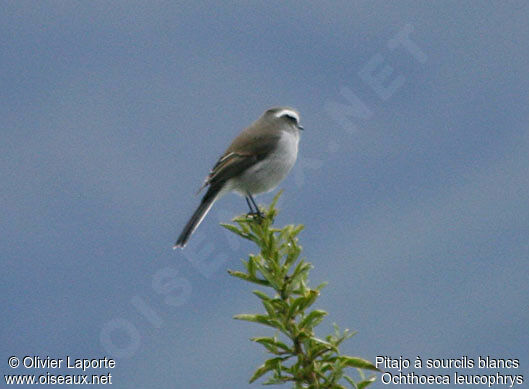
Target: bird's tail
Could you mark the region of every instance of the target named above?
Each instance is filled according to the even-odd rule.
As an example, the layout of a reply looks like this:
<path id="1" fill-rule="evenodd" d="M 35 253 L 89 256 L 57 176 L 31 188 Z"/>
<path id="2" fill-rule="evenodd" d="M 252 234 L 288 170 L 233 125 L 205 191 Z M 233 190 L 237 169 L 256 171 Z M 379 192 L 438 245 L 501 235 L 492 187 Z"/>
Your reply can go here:
<path id="1" fill-rule="evenodd" d="M 218 185 L 210 186 L 208 190 L 202 199 L 200 204 L 194 213 L 185 226 L 173 247 L 175 250 L 177 247 L 184 248 L 193 233 L 203 220 L 219 196 L 222 186 Z"/>

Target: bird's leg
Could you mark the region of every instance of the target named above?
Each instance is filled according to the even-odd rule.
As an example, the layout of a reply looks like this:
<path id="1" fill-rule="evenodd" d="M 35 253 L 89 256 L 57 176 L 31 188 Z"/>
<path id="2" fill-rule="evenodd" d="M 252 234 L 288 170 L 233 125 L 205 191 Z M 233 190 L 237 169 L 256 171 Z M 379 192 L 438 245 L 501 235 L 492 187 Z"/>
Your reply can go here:
<path id="1" fill-rule="evenodd" d="M 250 200 L 253 205 L 255 209 L 255 212 L 252 213 L 256 215 L 260 218 L 263 218 L 263 215 L 260 210 L 253 197 L 250 193 L 248 193 L 246 199 L 249 205 L 248 199 Z M 250 208 L 251 210 L 251 207 Z"/>
<path id="2" fill-rule="evenodd" d="M 245 196 L 245 199 L 249 208 L 249 212 L 248 215 L 252 215 L 256 213 L 255 212 L 249 199 L 248 196 Z"/>

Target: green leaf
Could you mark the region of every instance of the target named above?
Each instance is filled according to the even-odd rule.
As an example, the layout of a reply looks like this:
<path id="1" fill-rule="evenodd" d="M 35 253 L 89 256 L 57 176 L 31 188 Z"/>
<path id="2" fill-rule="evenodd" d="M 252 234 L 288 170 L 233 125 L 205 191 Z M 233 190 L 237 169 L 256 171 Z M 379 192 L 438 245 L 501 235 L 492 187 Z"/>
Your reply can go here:
<path id="1" fill-rule="evenodd" d="M 331 350 L 337 351 L 336 347 L 330 343 L 325 341 L 322 339 L 315 337 L 310 337 L 310 341 L 317 343 L 326 347 Z"/>
<path id="2" fill-rule="evenodd" d="M 270 284 L 268 281 L 253 277 L 245 273 L 238 271 L 228 270 L 228 274 L 235 277 L 242 279 L 246 281 L 266 286 L 270 286 Z"/>
<path id="3" fill-rule="evenodd" d="M 314 310 L 309 313 L 300 323 L 300 327 L 304 328 L 305 327 L 312 328 L 318 325 L 323 319 L 327 314 L 328 313 L 322 310 Z"/>
<path id="4" fill-rule="evenodd" d="M 253 341 L 259 343 L 263 345 L 269 345 L 282 349 L 283 351 L 290 352 L 292 351 L 286 344 L 274 338 L 268 337 L 255 337 L 250 339 Z"/>
<path id="5" fill-rule="evenodd" d="M 221 226 L 238 235 L 243 236 L 244 232 L 239 229 L 238 227 L 231 224 L 225 223 L 220 223 Z"/>
<path id="6" fill-rule="evenodd" d="M 358 389 L 363 389 L 370 385 L 371 384 L 376 381 L 376 377 L 374 376 L 371 377 L 356 384 Z"/>
<path id="7" fill-rule="evenodd" d="M 294 283 L 303 281 L 307 278 L 307 274 L 313 266 L 309 263 L 308 263 L 303 260 L 301 260 L 296 267 L 291 276 L 293 284 Z"/>
<path id="8" fill-rule="evenodd" d="M 292 234 L 294 235 L 292 236 L 296 236 L 304 229 L 304 225 L 300 224 L 301 225 L 294 226 Z"/>
<path id="9" fill-rule="evenodd" d="M 288 252 L 287 257 L 285 261 L 285 266 L 289 267 L 297 260 L 301 252 L 301 247 L 296 244 L 296 240 L 291 236 L 293 235 L 289 235 L 287 239 L 288 239 Z"/>
<path id="10" fill-rule="evenodd" d="M 335 344 L 338 346 L 345 340 L 350 338 L 353 336 L 358 332 L 354 331 L 350 331 L 346 329 L 343 334 L 343 335 L 339 337 L 335 340 Z"/>
<path id="11" fill-rule="evenodd" d="M 309 289 L 305 299 L 304 304 L 300 306 L 301 310 L 304 310 L 312 305 L 315 301 L 319 295 L 319 291 L 315 290 L 311 290 Z"/>
<path id="12" fill-rule="evenodd" d="M 289 306 L 287 302 L 279 298 L 274 298 L 271 302 L 275 308 L 279 315 L 280 314 L 281 315 L 288 310 Z"/>
<path id="13" fill-rule="evenodd" d="M 344 356 L 339 356 L 338 358 L 345 366 L 363 369 L 371 370 L 380 372 L 380 370 L 374 365 L 370 362 L 364 359 L 358 357 Z"/>
<path id="14" fill-rule="evenodd" d="M 281 242 L 283 242 L 290 233 L 291 231 L 291 227 L 289 224 L 281 229 L 278 229 L 279 234 L 278 239 Z"/>
<path id="15" fill-rule="evenodd" d="M 262 303 L 267 312 L 270 318 L 271 317 L 275 317 L 277 316 L 276 313 L 274 306 L 268 301 L 264 300 L 262 300 Z"/>
<path id="16" fill-rule="evenodd" d="M 273 288 L 280 291 L 280 287 L 277 282 L 275 274 L 268 269 L 263 264 L 256 262 L 254 262 L 257 269 Z"/>
<path id="17" fill-rule="evenodd" d="M 308 290 L 304 297 L 302 296 L 295 299 L 291 306 L 289 310 L 289 318 L 297 314 L 297 312 L 302 311 L 309 307 L 314 303 L 318 296 L 319 292 L 315 290 Z"/>
<path id="18" fill-rule="evenodd" d="M 290 306 L 288 314 L 289 317 L 291 317 L 295 316 L 298 311 L 300 310 L 300 306 L 303 304 L 306 299 L 306 297 L 302 296 L 297 298 L 296 298 Z"/>
<path id="19" fill-rule="evenodd" d="M 254 290 L 253 293 L 262 300 L 269 301 L 273 299 L 267 295 L 267 294 L 263 292 L 258 290 Z"/>
<path id="20" fill-rule="evenodd" d="M 245 231 L 242 227 L 240 223 L 239 222 L 240 228 L 237 227 L 233 225 L 224 223 L 220 223 L 221 226 L 236 234 L 245 239 L 250 240 L 254 242 L 257 242 L 255 235 L 254 235 L 249 232 Z M 233 220 L 236 221 L 236 219 Z"/>
<path id="21" fill-rule="evenodd" d="M 358 389 L 358 386 L 357 385 L 352 378 L 346 375 L 343 375 L 343 377 L 353 388 Z"/>
<path id="22" fill-rule="evenodd" d="M 237 320 L 241 320 L 253 322 L 269 326 L 282 330 L 284 330 L 284 327 L 280 321 L 276 319 L 270 318 L 269 316 L 260 314 L 239 314 L 232 317 Z"/>
<path id="23" fill-rule="evenodd" d="M 275 245 L 275 238 L 274 234 L 270 231 L 269 233 L 265 233 L 264 235 L 266 238 L 265 243 L 266 241 L 266 250 L 270 257 L 274 251 Z"/>
<path id="24" fill-rule="evenodd" d="M 326 285 L 327 287 L 328 282 L 324 282 L 320 284 L 315 288 L 317 291 L 321 291 Z"/>
<path id="25" fill-rule="evenodd" d="M 266 385 L 277 385 L 286 383 L 288 381 L 296 381 L 292 378 L 294 377 L 286 376 L 272 376 L 264 382 L 261 384 Z"/>
<path id="26" fill-rule="evenodd" d="M 285 358 L 277 357 L 278 358 L 273 358 L 268 360 L 255 371 L 249 382 L 252 383 L 259 378 L 269 371 L 276 369 L 280 369 L 281 363 Z"/>
<path id="27" fill-rule="evenodd" d="M 283 190 L 280 190 L 274 197 L 269 207 L 269 212 L 267 213 L 272 213 L 274 210 L 275 212 L 276 205 L 280 197 L 283 193 Z"/>
<path id="28" fill-rule="evenodd" d="M 256 267 L 255 265 L 256 257 L 252 255 L 250 255 L 247 263 L 245 264 L 248 272 L 252 277 L 256 277 Z"/>

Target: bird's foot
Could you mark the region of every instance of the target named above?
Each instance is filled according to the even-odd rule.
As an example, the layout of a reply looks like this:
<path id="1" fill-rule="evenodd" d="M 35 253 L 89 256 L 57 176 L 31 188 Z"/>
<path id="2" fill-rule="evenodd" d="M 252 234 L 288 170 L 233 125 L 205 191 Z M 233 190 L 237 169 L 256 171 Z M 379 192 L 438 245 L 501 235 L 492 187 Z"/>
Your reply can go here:
<path id="1" fill-rule="evenodd" d="M 260 220 L 264 218 L 264 215 L 258 208 L 257 211 L 253 211 L 253 210 L 248 213 L 247 212 L 247 217 L 250 218 L 256 218 Z"/>

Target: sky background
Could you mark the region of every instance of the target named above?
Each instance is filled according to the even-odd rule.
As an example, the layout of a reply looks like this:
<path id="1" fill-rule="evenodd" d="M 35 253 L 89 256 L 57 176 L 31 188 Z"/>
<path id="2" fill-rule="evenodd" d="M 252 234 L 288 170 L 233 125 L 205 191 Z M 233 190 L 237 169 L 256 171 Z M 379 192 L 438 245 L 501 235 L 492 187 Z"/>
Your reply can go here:
<path id="1" fill-rule="evenodd" d="M 262 311 L 250 285 L 228 276 L 226 269 L 238 269 L 253 246 L 235 239 L 217 225 L 247 210 L 244 200 L 232 194 L 219 201 L 184 250 L 172 251 L 172 244 L 200 199 L 193 195 L 207 173 L 234 136 L 270 106 L 289 105 L 299 109 L 304 128 L 297 165 L 280 187 L 284 190 L 277 224 L 302 223 L 307 227 L 300 237 L 306 258 L 314 264 L 310 283 L 329 282 L 316 306 L 330 312 L 316 334 L 326 336 L 333 322 L 359 332 L 341 348 L 344 353 L 375 360 L 376 356 L 442 358 L 489 356 L 520 359 L 520 369 L 501 372 L 529 376 L 529 28 L 529 5 L 524 1 L 497 2 L 419 1 L 250 2 L 82 1 L 2 1 L 0 13 L 0 252 L 2 268 L 0 275 L 0 373 L 43 374 L 46 370 L 8 368 L 8 357 L 29 355 L 82 358 L 116 357 L 117 367 L 111 370 L 113 388 L 245 388 L 254 370 L 268 355 L 248 338 L 273 334 L 270 329 L 231 319 L 234 314 Z M 365 75 L 379 75 L 391 66 L 382 87 L 394 86 L 384 96 Z M 415 50 L 391 46 L 392 38 L 407 30 Z M 473 370 L 461 373 L 492 374 L 499 370 Z M 273 194 L 258 196 L 258 202 L 269 203 Z M 67 374 L 73 372 L 62 369 L 49 372 Z M 372 388 L 388 387 L 379 381 Z"/>

